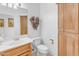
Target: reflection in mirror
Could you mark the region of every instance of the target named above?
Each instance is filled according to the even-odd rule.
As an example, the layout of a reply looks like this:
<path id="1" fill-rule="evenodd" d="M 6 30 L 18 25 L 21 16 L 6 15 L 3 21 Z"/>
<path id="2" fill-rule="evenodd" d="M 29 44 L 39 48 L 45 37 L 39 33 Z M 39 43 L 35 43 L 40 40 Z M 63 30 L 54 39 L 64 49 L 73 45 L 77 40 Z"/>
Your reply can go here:
<path id="1" fill-rule="evenodd" d="M 20 32 L 21 34 L 20 29 L 20 16 L 27 16 L 28 11 L 27 10 L 27 9 L 22 8 L 18 7 L 18 9 L 14 9 L 7 6 L 8 7 L 5 7 L 1 5 L 0 6 L 0 40 L 3 41 L 11 40 L 15 40 L 19 39 L 20 35 L 21 36 Z M 26 35 L 27 37 L 27 34 L 23 34 Z M 25 25 L 27 26 L 27 24 Z M 29 28 L 25 28 L 27 29 Z M 27 31 L 28 30 L 26 30 L 26 31 Z"/>
<path id="2" fill-rule="evenodd" d="M 8 28 L 8 18 L 12 18 L 14 17 L 10 15 L 0 14 L 0 39 L 1 41 L 5 39 L 10 39 L 15 35 L 14 32 L 15 31 L 14 28 Z M 4 39 L 1 39 L 2 38 Z"/>
<path id="3" fill-rule="evenodd" d="M 8 3 L 0 3 L 0 4 L 4 6 L 8 6 Z"/>
<path id="4" fill-rule="evenodd" d="M 8 18 L 8 27 L 13 27 L 14 25 L 14 19 L 12 18 Z"/>
<path id="5" fill-rule="evenodd" d="M 4 19 L 0 19 L 0 27 L 4 27 Z"/>

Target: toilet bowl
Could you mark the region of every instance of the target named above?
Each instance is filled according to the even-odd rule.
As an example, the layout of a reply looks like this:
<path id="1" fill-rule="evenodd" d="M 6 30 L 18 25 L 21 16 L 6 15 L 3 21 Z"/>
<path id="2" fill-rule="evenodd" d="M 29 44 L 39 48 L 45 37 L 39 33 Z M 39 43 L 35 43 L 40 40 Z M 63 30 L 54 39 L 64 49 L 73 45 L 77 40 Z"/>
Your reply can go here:
<path id="1" fill-rule="evenodd" d="M 37 54 L 37 55 L 42 56 L 44 56 L 48 54 L 48 47 L 45 45 L 40 44 L 40 45 L 37 46 L 38 53 Z"/>
<path id="2" fill-rule="evenodd" d="M 36 54 L 40 56 L 47 55 L 48 51 L 48 47 L 42 43 L 41 42 L 41 37 L 36 37 L 38 38 L 34 39 L 33 43 L 34 47 L 34 49 L 36 52 Z"/>

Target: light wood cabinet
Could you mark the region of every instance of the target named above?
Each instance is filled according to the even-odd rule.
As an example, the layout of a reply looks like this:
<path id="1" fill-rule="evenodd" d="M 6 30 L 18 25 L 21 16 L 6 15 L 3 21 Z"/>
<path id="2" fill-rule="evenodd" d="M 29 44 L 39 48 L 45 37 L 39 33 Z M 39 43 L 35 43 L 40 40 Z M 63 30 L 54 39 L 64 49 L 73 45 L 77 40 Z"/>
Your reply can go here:
<path id="1" fill-rule="evenodd" d="M 32 47 L 31 43 L 27 44 L 26 44 L 16 48 L 11 49 L 4 51 L 0 52 L 1 55 L 4 56 L 31 56 L 32 54 Z"/>
<path id="2" fill-rule="evenodd" d="M 78 56 L 79 54 L 79 34 L 74 34 L 67 32 L 59 32 L 59 46 L 58 44 L 59 48 L 59 53 L 58 51 L 59 55 L 60 56 Z"/>
<path id="3" fill-rule="evenodd" d="M 63 14 L 64 10 L 64 5 L 62 4 L 58 4 L 58 20 L 59 18 L 58 23 L 59 27 L 58 25 L 59 29 L 59 31 L 64 31 L 63 27 L 64 29 L 63 25 L 64 27 L 63 23 L 64 19 L 63 21 L 64 17 L 64 12 Z"/>
<path id="4" fill-rule="evenodd" d="M 64 10 L 64 13 L 63 11 L 64 16 L 63 19 L 64 17 L 63 21 L 65 21 L 63 23 L 64 27 L 64 31 L 67 32 L 78 33 L 79 31 L 78 27 L 79 29 L 79 25 L 78 21 L 79 23 L 78 16 L 78 4 L 71 4 L 68 3 L 63 5 L 64 7 L 63 6 Z"/>
<path id="5" fill-rule="evenodd" d="M 79 39 L 78 34 L 67 33 L 66 32 L 64 37 L 66 38 L 64 38 L 66 42 L 66 52 L 68 56 L 77 56 L 78 54 L 78 48 L 79 50 L 78 45 L 78 37 Z"/>
<path id="6" fill-rule="evenodd" d="M 64 32 L 59 32 L 59 41 L 58 39 L 59 43 L 59 46 L 58 44 L 59 50 L 58 52 L 60 56 L 62 55 L 63 56 L 67 55 L 66 54 L 66 42 Z"/>
<path id="7" fill-rule="evenodd" d="M 28 53 L 24 53 L 21 55 L 19 56 L 32 56 L 32 53 L 30 52 L 26 52 Z"/>
<path id="8" fill-rule="evenodd" d="M 58 23 L 59 23 L 58 26 L 59 24 L 58 28 L 59 26 L 59 31 L 71 32 L 75 33 L 79 33 L 79 22 L 78 18 L 79 20 L 78 15 L 79 9 L 78 11 L 79 4 L 71 4 L 73 3 L 69 4 L 71 3 L 67 3 L 65 4 L 58 4 L 58 20 L 59 18 Z"/>
<path id="9" fill-rule="evenodd" d="M 59 40 L 58 38 L 59 42 L 58 45 L 59 43 L 59 55 L 61 56 L 65 55 L 66 56 L 75 56 L 79 55 L 79 4 L 77 3 L 62 3 L 64 4 L 60 3 L 62 4 L 58 4 L 58 14 L 59 12 L 58 16 L 59 18 L 58 19 L 59 27 L 58 31 L 59 29 Z"/>

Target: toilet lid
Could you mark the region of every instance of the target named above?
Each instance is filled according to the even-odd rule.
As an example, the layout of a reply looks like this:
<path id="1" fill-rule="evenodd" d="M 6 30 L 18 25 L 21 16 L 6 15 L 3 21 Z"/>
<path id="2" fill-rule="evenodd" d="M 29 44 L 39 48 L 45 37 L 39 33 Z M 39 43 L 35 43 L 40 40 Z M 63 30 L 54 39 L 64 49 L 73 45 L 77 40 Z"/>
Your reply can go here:
<path id="1" fill-rule="evenodd" d="M 38 47 L 38 51 L 39 50 L 47 51 L 48 49 L 48 47 L 44 45 L 38 45 L 37 49 Z"/>

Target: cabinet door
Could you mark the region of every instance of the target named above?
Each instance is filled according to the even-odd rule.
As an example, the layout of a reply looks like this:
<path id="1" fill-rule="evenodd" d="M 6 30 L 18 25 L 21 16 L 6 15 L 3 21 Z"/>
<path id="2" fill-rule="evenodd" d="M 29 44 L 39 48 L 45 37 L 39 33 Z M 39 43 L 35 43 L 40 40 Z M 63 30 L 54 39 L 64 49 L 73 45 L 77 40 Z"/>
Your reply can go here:
<path id="1" fill-rule="evenodd" d="M 64 32 L 59 32 L 59 38 L 58 36 L 59 42 L 58 44 L 59 48 L 59 53 L 58 51 L 59 55 L 60 56 L 66 56 L 66 42 L 64 34 Z"/>
<path id="2" fill-rule="evenodd" d="M 64 31 L 69 32 L 78 33 L 78 4 L 74 4 L 66 3 L 68 4 L 64 4 Z"/>
<path id="3" fill-rule="evenodd" d="M 59 14 L 58 19 L 58 25 L 59 31 L 63 31 L 63 22 L 64 12 L 63 14 L 64 10 L 64 5 L 62 4 L 58 4 L 58 16 Z"/>
<path id="4" fill-rule="evenodd" d="M 78 54 L 78 34 L 66 33 L 65 34 L 66 46 L 67 55 L 70 56 L 77 56 Z"/>
<path id="5" fill-rule="evenodd" d="M 79 43 L 79 41 L 78 43 L 79 39 L 77 38 L 79 38 L 78 34 L 69 33 L 65 32 L 59 32 L 59 55 L 62 56 L 75 56 L 79 55 L 79 50 L 78 52 L 79 46 L 78 48 Z"/>
<path id="6" fill-rule="evenodd" d="M 23 45 L 22 46 L 11 49 L 1 52 L 0 53 L 2 56 L 20 56 L 25 53 L 28 55 L 31 55 L 32 53 L 32 47 L 31 43 Z M 30 54 L 28 54 L 29 51 Z"/>
<path id="7" fill-rule="evenodd" d="M 32 56 L 32 51 L 28 51 L 30 52 L 26 52 L 23 54 L 19 56 Z"/>

